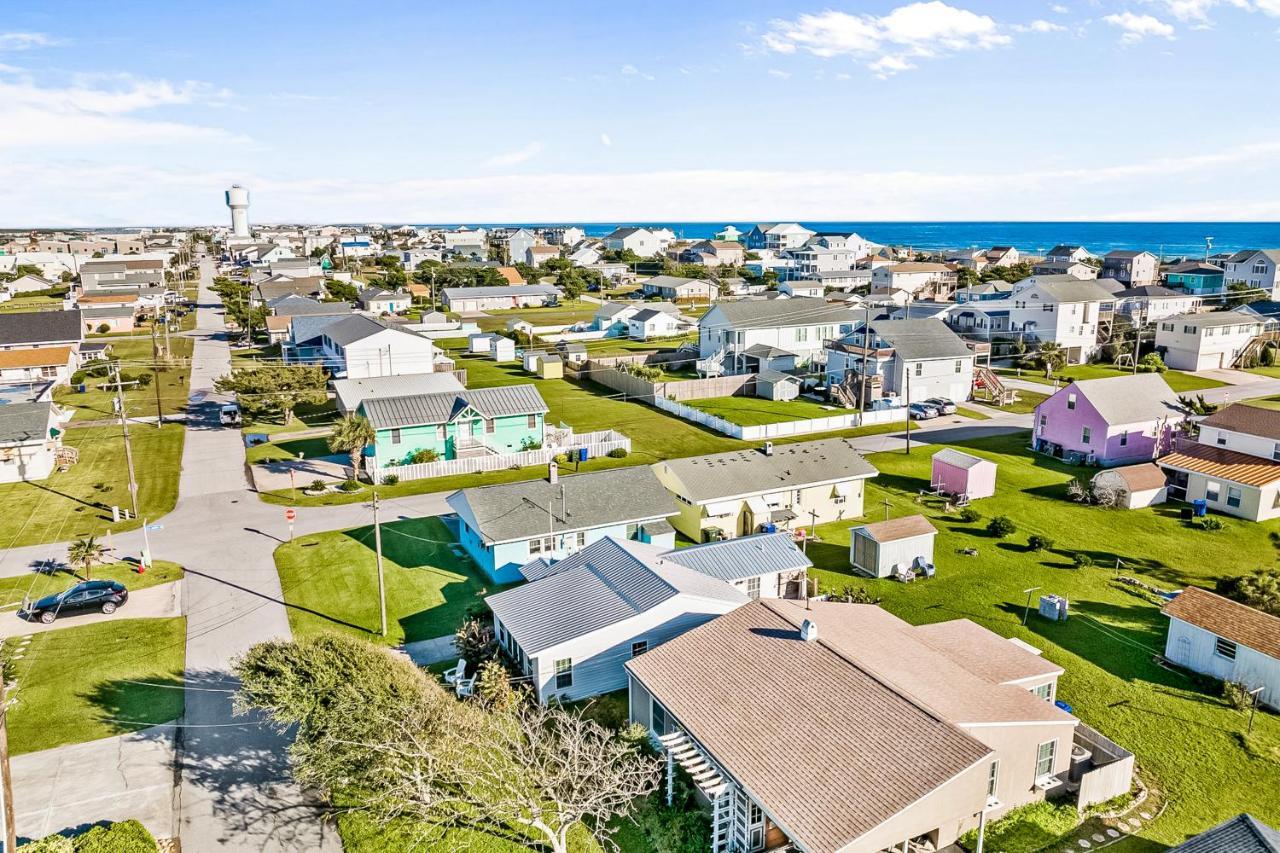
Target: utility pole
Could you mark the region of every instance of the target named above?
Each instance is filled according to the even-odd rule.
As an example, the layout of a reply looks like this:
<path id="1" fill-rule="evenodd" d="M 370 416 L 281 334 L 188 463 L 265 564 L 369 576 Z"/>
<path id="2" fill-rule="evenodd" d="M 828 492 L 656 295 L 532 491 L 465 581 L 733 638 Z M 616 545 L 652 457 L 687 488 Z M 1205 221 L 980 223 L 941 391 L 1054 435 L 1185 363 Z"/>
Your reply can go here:
<path id="1" fill-rule="evenodd" d="M 0 817 L 3 821 L 4 835 L 4 852 L 9 853 L 17 850 L 14 807 L 7 725 L 7 710 L 8 704 L 4 679 L 0 676 L 0 789 L 0 794 L 3 798 L 3 807 L 0 811 Z"/>
<path id="2" fill-rule="evenodd" d="M 911 399 L 910 383 L 911 373 L 911 369 L 904 361 L 905 391 L 907 408 L 905 452 L 908 456 L 911 451 L 911 438 L 910 434 L 912 426 L 911 409 L 910 411 Z"/>
<path id="3" fill-rule="evenodd" d="M 384 637 L 387 635 L 387 621 L 381 534 L 379 510 L 379 499 L 375 490 L 373 497 L 373 504 L 377 574 L 380 609 L 380 635 Z"/>
<path id="4" fill-rule="evenodd" d="M 151 333 L 153 348 L 152 383 L 155 391 L 156 413 L 156 423 L 157 429 L 161 429 L 163 425 L 162 405 L 157 332 L 156 327 L 157 316 L 153 318 Z"/>
<path id="5" fill-rule="evenodd" d="M 115 362 L 116 392 L 116 402 L 119 413 L 124 443 L 129 482 L 129 488 L 133 517 L 138 517 L 137 485 L 135 477 L 127 419 L 122 389 L 119 360 Z"/>
<path id="6" fill-rule="evenodd" d="M 1024 615 L 1022 619 L 1022 625 L 1026 625 L 1029 614 L 1029 610 L 1032 596 L 1033 593 L 1042 588 L 1037 586 L 1024 590 L 1027 596 L 1026 605 L 1024 611 Z"/>

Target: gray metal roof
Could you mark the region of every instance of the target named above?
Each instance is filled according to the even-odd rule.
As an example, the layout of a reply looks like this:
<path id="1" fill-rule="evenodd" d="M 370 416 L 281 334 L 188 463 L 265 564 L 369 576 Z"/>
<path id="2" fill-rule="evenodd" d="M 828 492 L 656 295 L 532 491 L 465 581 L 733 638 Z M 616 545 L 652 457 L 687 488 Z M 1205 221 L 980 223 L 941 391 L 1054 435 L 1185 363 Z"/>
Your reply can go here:
<path id="1" fill-rule="evenodd" d="M 790 381 L 798 384 L 801 380 L 797 377 L 777 370 L 766 368 L 758 372 L 756 376 L 756 381 L 771 384 Z"/>
<path id="2" fill-rule="evenodd" d="M 1149 373 L 1075 381 L 1053 395 L 1070 393 L 1068 389 L 1077 391 L 1088 400 L 1108 424 L 1117 425 L 1151 421 L 1168 417 L 1172 423 L 1182 419 L 1182 412 L 1176 401 L 1177 396 L 1158 373 Z"/>
<path id="3" fill-rule="evenodd" d="M 686 490 L 684 497 L 696 502 L 703 502 L 773 492 L 825 483 L 873 477 L 879 472 L 860 455 L 849 440 L 839 438 L 775 446 L 771 456 L 758 449 L 733 451 L 705 456 L 668 460 L 658 463 L 677 476 Z"/>
<path id="4" fill-rule="evenodd" d="M 485 601 L 527 655 L 534 655 L 561 643 L 637 616 L 679 595 L 744 604 L 748 598 L 733 587 L 663 558 L 663 549 L 644 543 L 606 538 L 553 565 L 556 572 L 517 588 L 486 597 Z"/>
<path id="5" fill-rule="evenodd" d="M 777 572 L 804 569 L 814 565 L 795 544 L 790 533 L 774 533 L 753 535 L 677 549 L 668 553 L 665 558 L 704 574 L 727 582 Z"/>
<path id="6" fill-rule="evenodd" d="M 52 404 L 48 402 L 24 402 L 0 405 L 0 443 L 9 444 L 21 444 L 42 441 L 48 438 L 48 433 Z"/>
<path id="7" fill-rule="evenodd" d="M 677 505 L 648 466 L 636 466 L 560 477 L 555 485 L 544 479 L 463 489 L 449 496 L 446 501 L 486 542 L 501 543 L 557 532 L 592 529 L 610 525 L 636 523 L 668 517 L 678 512 Z"/>
<path id="8" fill-rule="evenodd" d="M 0 345 L 34 344 L 79 341 L 83 339 L 83 325 L 81 309 L 66 311 L 13 312 L 0 314 Z"/>
<path id="9" fill-rule="evenodd" d="M 744 355 L 755 358 L 767 359 L 771 359 L 783 357 L 797 357 L 796 353 L 762 343 L 758 343 L 750 346 L 743 351 Z"/>
<path id="10" fill-rule="evenodd" d="M 337 346 L 344 347 L 389 329 L 405 334 L 413 334 L 402 329 L 396 328 L 362 315 L 352 315 L 343 317 L 336 322 L 324 328 L 323 334 L 332 340 Z"/>
<path id="11" fill-rule="evenodd" d="M 820 298 L 801 297 L 781 300 L 746 300 L 718 303 L 714 309 L 702 318 L 699 325 L 709 325 L 708 317 L 722 316 L 733 328 L 762 328 L 848 322 L 854 321 L 861 316 L 861 312 L 836 304 L 831 304 Z"/>
<path id="12" fill-rule="evenodd" d="M 1280 853 L 1280 833 L 1248 814 L 1240 814 L 1194 837 L 1173 849 L 1167 853 Z"/>
<path id="13" fill-rule="evenodd" d="M 1068 275 L 1066 276 L 1036 276 L 1034 287 L 1038 287 L 1059 302 L 1072 303 L 1095 301 L 1111 301 L 1113 294 L 1093 280 L 1078 279 Z M 1015 292 L 1005 299 L 1017 300 L 1022 293 Z"/>
<path id="14" fill-rule="evenodd" d="M 347 411 L 354 411 L 363 401 L 376 398 L 390 398 L 463 391 L 464 387 L 454 374 L 449 372 L 411 374 L 355 379 L 350 378 L 334 380 L 332 384 L 342 408 Z"/>
<path id="15" fill-rule="evenodd" d="M 87 320 L 92 319 L 132 317 L 135 313 L 135 309 L 132 305 L 118 306 L 111 305 L 109 306 L 98 306 L 88 307 L 80 309 L 83 318 Z"/>
<path id="16" fill-rule="evenodd" d="M 533 296 L 540 295 L 546 296 L 560 295 L 561 291 L 552 285 L 536 284 L 526 284 L 526 285 L 494 286 L 443 288 L 442 295 L 450 301 L 471 298 L 502 297 Z"/>
<path id="17" fill-rule="evenodd" d="M 900 357 L 906 360 L 957 358 L 971 357 L 973 352 L 958 335 L 938 319 L 903 319 L 899 320 L 873 321 L 869 326 L 875 334 L 889 343 Z"/>
<path id="18" fill-rule="evenodd" d="M 290 324 L 292 340 L 298 345 L 318 338 L 327 327 L 341 321 L 347 315 L 302 315 L 293 317 Z"/>
<path id="19" fill-rule="evenodd" d="M 366 416 L 376 429 L 447 423 L 469 407 L 487 418 L 544 413 L 549 410 L 533 384 L 522 384 L 448 392 L 366 399 L 362 405 Z"/>

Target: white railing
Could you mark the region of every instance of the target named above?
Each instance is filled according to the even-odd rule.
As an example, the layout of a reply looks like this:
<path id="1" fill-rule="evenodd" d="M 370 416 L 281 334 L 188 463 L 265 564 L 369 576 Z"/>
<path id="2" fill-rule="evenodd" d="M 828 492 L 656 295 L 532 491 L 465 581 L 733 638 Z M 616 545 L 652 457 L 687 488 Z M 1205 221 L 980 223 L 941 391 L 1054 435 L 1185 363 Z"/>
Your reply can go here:
<path id="1" fill-rule="evenodd" d="M 739 425 L 678 402 L 659 396 L 653 402 L 655 406 L 676 416 L 702 425 L 737 439 L 751 441 L 843 430 L 859 426 L 885 423 L 906 422 L 908 410 L 904 407 L 859 413 L 838 414 L 826 417 L 747 426 Z"/>
<path id="2" fill-rule="evenodd" d="M 617 449 L 631 450 L 631 440 L 624 435 L 613 430 L 564 436 L 554 445 L 548 444 L 539 449 L 512 453 L 500 453 L 464 459 L 442 460 L 426 463 L 380 466 L 375 457 L 367 460 L 367 472 L 375 483 L 380 483 L 391 474 L 402 481 L 423 479 L 547 464 L 559 454 L 567 453 L 576 458 L 581 449 L 586 448 L 588 458 L 597 458 Z"/>

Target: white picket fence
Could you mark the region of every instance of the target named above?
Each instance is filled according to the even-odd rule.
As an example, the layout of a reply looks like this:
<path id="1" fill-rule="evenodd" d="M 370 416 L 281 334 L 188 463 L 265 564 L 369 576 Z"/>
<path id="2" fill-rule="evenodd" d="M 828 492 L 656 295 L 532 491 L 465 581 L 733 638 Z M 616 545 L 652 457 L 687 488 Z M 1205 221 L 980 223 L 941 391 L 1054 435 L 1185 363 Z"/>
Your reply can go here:
<path id="1" fill-rule="evenodd" d="M 836 415 L 827 417 L 747 426 L 742 426 L 664 397 L 658 396 L 653 401 L 655 406 L 676 416 L 705 426 L 734 438 L 751 441 L 843 430 L 863 425 L 900 422 L 906 423 L 908 409 L 902 408 Z"/>
<path id="2" fill-rule="evenodd" d="M 581 448 L 586 448 L 589 459 L 604 456 L 616 449 L 631 450 L 631 439 L 613 429 L 583 434 L 575 434 L 565 437 L 559 443 L 534 450 L 414 464 L 379 467 L 375 458 L 368 459 L 367 471 L 374 483 L 381 483 L 390 474 L 402 481 L 406 481 L 548 464 L 556 455 L 567 454 L 576 459 Z"/>

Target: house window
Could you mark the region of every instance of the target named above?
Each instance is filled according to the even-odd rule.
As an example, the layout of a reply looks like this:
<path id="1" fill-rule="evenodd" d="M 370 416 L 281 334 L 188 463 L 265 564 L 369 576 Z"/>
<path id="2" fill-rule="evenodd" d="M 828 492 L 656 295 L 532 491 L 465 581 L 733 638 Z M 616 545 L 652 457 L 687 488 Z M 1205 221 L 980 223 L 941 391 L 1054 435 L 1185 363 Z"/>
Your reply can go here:
<path id="1" fill-rule="evenodd" d="M 1000 761 L 998 759 L 991 762 L 989 769 L 987 788 L 987 794 L 988 800 L 995 798 L 998 786 Z"/>
<path id="2" fill-rule="evenodd" d="M 1038 780 L 1051 775 L 1053 771 L 1057 740 L 1052 740 L 1038 745 L 1037 752 L 1037 757 L 1035 771 L 1035 778 Z"/>
<path id="3" fill-rule="evenodd" d="M 1226 503 L 1228 507 L 1239 508 L 1241 504 L 1242 493 L 1240 488 L 1233 486 L 1228 486 Z"/>
<path id="4" fill-rule="evenodd" d="M 922 362 L 917 362 L 914 367 L 914 375 L 919 378 L 922 374 Z"/>
<path id="5" fill-rule="evenodd" d="M 1067 410 L 1074 410 L 1076 407 L 1076 393 L 1070 393 L 1067 397 Z"/>
<path id="6" fill-rule="evenodd" d="M 1216 444 L 1220 446 L 1226 446 L 1227 442 L 1227 436 L 1222 432 L 1220 431 L 1216 433 Z"/>
<path id="7" fill-rule="evenodd" d="M 631 644 L 631 655 L 633 658 L 639 656 L 647 651 L 647 641 L 636 641 Z"/>
<path id="8" fill-rule="evenodd" d="M 1220 484 L 1214 481 L 1208 481 L 1206 484 L 1205 494 L 1208 501 L 1217 502 L 1220 500 Z"/>
<path id="9" fill-rule="evenodd" d="M 551 554 L 554 550 L 554 537 L 549 536 L 533 538 L 529 542 L 529 552 L 530 556 L 542 553 Z"/>
<path id="10" fill-rule="evenodd" d="M 1123 447 L 1128 445 L 1128 431 L 1120 432 L 1119 441 L 1119 446 Z"/>
<path id="11" fill-rule="evenodd" d="M 401 431 L 399 428 L 391 429 L 391 442 L 393 445 L 397 445 L 401 443 Z"/>
<path id="12" fill-rule="evenodd" d="M 556 659 L 555 666 L 555 688 L 558 690 L 570 688 L 573 684 L 573 663 L 572 658 Z"/>
<path id="13" fill-rule="evenodd" d="M 796 489 L 793 494 L 793 498 L 792 505 L 797 506 L 801 504 L 802 500 L 802 490 Z"/>
<path id="14" fill-rule="evenodd" d="M 1083 444 L 1088 445 L 1091 441 L 1091 428 L 1086 426 L 1082 428 L 1081 440 Z"/>
<path id="15" fill-rule="evenodd" d="M 954 373 L 958 374 L 962 373 L 962 360 L 956 360 L 954 364 Z"/>
<path id="16" fill-rule="evenodd" d="M 1041 414 L 1039 418 L 1039 424 L 1042 430 L 1047 426 L 1047 414 Z"/>
<path id="17" fill-rule="evenodd" d="M 666 710 L 655 700 L 651 699 L 651 730 L 659 735 L 666 734 L 667 723 Z"/>
<path id="18" fill-rule="evenodd" d="M 1280 460 L 1280 443 L 1273 444 L 1273 460 Z"/>
<path id="19" fill-rule="evenodd" d="M 532 430 L 537 428 L 537 414 L 531 414 L 527 416 L 527 428 Z"/>
<path id="20" fill-rule="evenodd" d="M 484 424 L 484 432 L 487 434 L 491 434 L 495 432 L 496 425 L 494 419 L 485 419 Z"/>
<path id="21" fill-rule="evenodd" d="M 1046 683 L 1037 686 L 1032 690 L 1033 694 L 1039 698 L 1047 702 L 1051 700 L 1052 690 L 1052 683 Z"/>
<path id="22" fill-rule="evenodd" d="M 579 531 L 576 535 L 575 539 L 576 541 L 576 547 L 580 549 L 581 548 L 585 547 L 586 541 L 586 531 Z"/>
<path id="23" fill-rule="evenodd" d="M 1235 642 L 1218 636 L 1215 640 L 1215 654 L 1229 660 L 1236 660 L 1237 646 Z"/>
<path id="24" fill-rule="evenodd" d="M 750 599 L 758 599 L 760 596 L 760 578 L 758 577 L 747 578 L 746 585 L 746 593 Z"/>
<path id="25" fill-rule="evenodd" d="M 447 435 L 447 429 L 445 425 L 438 425 L 436 429 L 437 439 L 442 441 L 446 439 Z"/>

